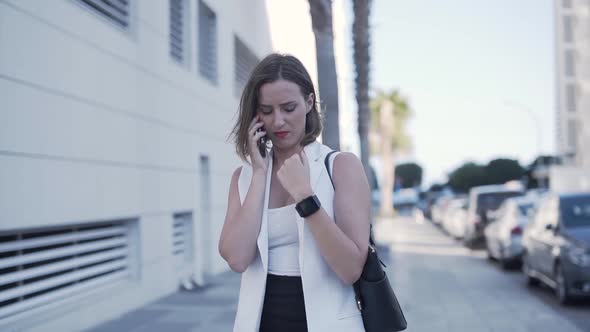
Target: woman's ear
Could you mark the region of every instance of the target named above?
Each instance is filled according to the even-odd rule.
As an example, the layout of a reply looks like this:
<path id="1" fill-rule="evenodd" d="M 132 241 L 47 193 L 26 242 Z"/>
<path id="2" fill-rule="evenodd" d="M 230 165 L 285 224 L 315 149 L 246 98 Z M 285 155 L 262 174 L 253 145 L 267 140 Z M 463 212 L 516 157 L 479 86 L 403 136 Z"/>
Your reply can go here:
<path id="1" fill-rule="evenodd" d="M 307 110 L 306 113 L 309 113 L 313 108 L 314 100 L 315 98 L 314 93 L 310 93 L 307 98 L 306 105 Z"/>

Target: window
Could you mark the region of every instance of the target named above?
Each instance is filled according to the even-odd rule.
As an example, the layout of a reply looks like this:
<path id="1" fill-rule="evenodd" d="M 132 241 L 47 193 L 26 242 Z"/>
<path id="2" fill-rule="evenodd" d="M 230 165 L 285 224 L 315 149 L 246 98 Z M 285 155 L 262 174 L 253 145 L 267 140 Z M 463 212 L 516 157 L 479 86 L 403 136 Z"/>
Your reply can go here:
<path id="1" fill-rule="evenodd" d="M 530 216 L 533 212 L 534 214 L 534 204 L 530 203 L 526 203 L 522 204 L 522 203 L 518 205 L 518 209 L 517 211 L 523 216 Z"/>
<path id="2" fill-rule="evenodd" d="M 573 42 L 573 20 L 571 15 L 567 15 L 563 17 L 563 36 L 564 42 L 568 43 Z"/>
<path id="3" fill-rule="evenodd" d="M 173 255 L 176 259 L 177 263 L 181 265 L 184 263 L 190 262 L 192 250 L 192 223 L 193 217 L 192 212 L 187 212 L 185 213 L 178 213 L 174 215 L 173 228 L 173 235 L 172 233 L 173 241 Z"/>
<path id="4" fill-rule="evenodd" d="M 575 196 L 562 198 L 560 206 L 560 210 L 564 224 L 568 227 L 586 227 L 590 226 L 590 195 L 586 194 L 582 194 Z"/>
<path id="5" fill-rule="evenodd" d="M 570 77 L 574 77 L 575 75 L 575 62 L 574 51 L 570 49 L 565 51 L 565 75 Z"/>
<path id="6" fill-rule="evenodd" d="M 522 196 L 524 194 L 519 191 L 506 191 L 504 192 L 500 192 L 482 193 L 477 196 L 477 212 L 485 221 L 487 217 L 486 217 L 485 213 L 487 211 L 494 210 L 498 209 L 503 202 L 509 198 L 514 197 Z"/>
<path id="7" fill-rule="evenodd" d="M 576 112 L 577 96 L 576 90 L 576 86 L 573 84 L 568 84 L 566 87 L 566 107 L 569 112 Z"/>
<path id="8" fill-rule="evenodd" d="M 567 128 L 568 134 L 568 146 L 574 151 L 578 150 L 577 149 L 577 124 L 575 120 L 570 119 L 569 121 L 568 119 L 568 130 Z"/>
<path id="9" fill-rule="evenodd" d="M 188 48 L 186 34 L 187 29 L 185 28 L 188 20 L 187 13 L 188 4 L 186 0 L 169 0 L 170 8 L 170 55 L 172 58 L 180 63 L 184 63 L 186 60 L 186 55 Z"/>
<path id="10" fill-rule="evenodd" d="M 213 83 L 217 83 L 217 26 L 216 15 L 203 1 L 199 1 L 198 14 L 199 19 L 198 23 L 199 35 L 199 71 L 201 75 Z"/>
<path id="11" fill-rule="evenodd" d="M 69 297 L 108 284 L 131 277 L 130 258 L 130 223 L 125 221 L 107 223 L 89 224 L 58 228 L 50 228 L 21 231 L 0 232 L 0 319 Z"/>
<path id="12" fill-rule="evenodd" d="M 251 73 L 259 61 L 255 54 L 247 47 L 245 43 L 235 36 L 234 39 L 234 92 L 236 96 L 239 96 L 248 80 Z"/>
<path id="13" fill-rule="evenodd" d="M 130 21 L 129 17 L 130 7 L 130 0 L 77 0 L 83 3 L 87 7 L 118 26 L 125 29 L 129 27 Z"/>

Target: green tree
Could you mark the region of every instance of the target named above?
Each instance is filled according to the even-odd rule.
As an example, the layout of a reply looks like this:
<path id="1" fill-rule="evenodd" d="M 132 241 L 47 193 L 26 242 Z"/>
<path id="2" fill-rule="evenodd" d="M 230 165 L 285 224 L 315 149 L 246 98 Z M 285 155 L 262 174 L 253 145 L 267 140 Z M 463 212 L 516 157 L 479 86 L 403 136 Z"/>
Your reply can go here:
<path id="1" fill-rule="evenodd" d="M 379 153 L 381 157 L 382 171 L 382 182 L 380 187 L 381 195 L 381 199 L 380 214 L 387 217 L 393 213 L 391 202 L 394 179 L 395 162 L 394 153 L 405 150 L 410 148 L 410 139 L 405 130 L 407 121 L 411 114 L 409 104 L 406 99 L 397 90 L 387 93 L 379 90 L 370 102 L 371 114 L 370 144 L 371 148 L 371 153 Z"/>
<path id="2" fill-rule="evenodd" d="M 525 169 L 523 177 L 528 189 L 539 188 L 545 188 L 549 186 L 549 178 L 547 172 L 541 172 L 546 174 L 540 178 L 534 175 L 536 172 L 552 165 L 561 165 L 563 162 L 562 158 L 556 156 L 546 155 L 540 155 L 529 165 Z"/>
<path id="3" fill-rule="evenodd" d="M 512 180 L 519 180 L 523 175 L 525 171 L 522 167 L 517 160 L 500 158 L 490 161 L 486 167 L 486 178 L 488 184 L 502 184 Z"/>
<path id="4" fill-rule="evenodd" d="M 484 185 L 503 184 L 509 181 L 521 179 L 525 171 L 517 160 L 500 158 L 491 161 L 485 166 L 476 164 L 471 162 L 465 164 L 453 171 L 449 176 L 448 184 L 454 191 L 461 192 L 468 192 L 472 187 Z"/>
<path id="5" fill-rule="evenodd" d="M 453 191 L 465 193 L 469 191 L 472 187 L 477 186 L 488 184 L 486 177 L 486 167 L 476 164 L 472 162 L 468 162 L 461 166 L 449 174 L 449 179 L 448 184 Z"/>
<path id="6" fill-rule="evenodd" d="M 388 136 L 388 140 L 394 152 L 402 152 L 409 151 L 412 146 L 411 137 L 406 133 L 407 122 L 412 115 L 412 111 L 406 97 L 402 95 L 399 90 L 394 90 L 390 92 L 385 92 L 379 89 L 370 101 L 371 119 L 371 131 L 376 135 L 372 135 L 378 140 L 384 139 L 384 134 Z M 381 115 L 381 111 L 388 102 L 392 102 L 392 130 L 391 134 L 382 132 L 381 127 L 382 122 Z M 380 150 L 380 145 L 374 140 L 371 144 L 371 153 L 378 153 Z"/>
<path id="7" fill-rule="evenodd" d="M 332 12 L 332 0 L 309 0 L 311 18 L 316 47 L 316 57 L 318 73 L 318 84 L 324 122 L 324 128 L 322 134 L 322 139 L 323 143 L 336 150 L 340 150 L 339 139 L 339 114 L 338 91 L 338 85 L 334 52 L 334 44 Z"/>
<path id="8" fill-rule="evenodd" d="M 401 188 L 410 188 L 420 186 L 422 182 L 422 177 L 423 171 L 422 167 L 415 163 L 407 163 L 403 164 L 400 164 L 395 167 L 396 181 L 397 179 L 400 183 Z"/>

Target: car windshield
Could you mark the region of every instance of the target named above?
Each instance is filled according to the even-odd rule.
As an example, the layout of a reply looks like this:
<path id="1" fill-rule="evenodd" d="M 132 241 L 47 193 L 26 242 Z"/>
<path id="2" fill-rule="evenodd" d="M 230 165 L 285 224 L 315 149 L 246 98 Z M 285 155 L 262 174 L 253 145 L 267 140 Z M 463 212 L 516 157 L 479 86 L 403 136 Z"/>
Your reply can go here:
<path id="1" fill-rule="evenodd" d="M 522 192 L 517 191 L 513 192 L 499 192 L 480 194 L 477 199 L 477 210 L 478 214 L 483 216 L 485 212 L 498 209 L 503 202 L 508 198 L 512 197 L 523 196 Z"/>
<path id="2" fill-rule="evenodd" d="M 585 195 L 583 196 L 579 196 L 568 198 L 563 198 L 560 205 L 561 212 L 563 221 L 566 227 L 575 227 L 590 226 L 590 195 Z"/>
<path id="3" fill-rule="evenodd" d="M 518 207 L 520 214 L 526 216 L 528 215 L 528 211 L 532 209 L 533 208 L 533 204 L 532 203 L 528 203 L 526 204 L 519 204 Z"/>

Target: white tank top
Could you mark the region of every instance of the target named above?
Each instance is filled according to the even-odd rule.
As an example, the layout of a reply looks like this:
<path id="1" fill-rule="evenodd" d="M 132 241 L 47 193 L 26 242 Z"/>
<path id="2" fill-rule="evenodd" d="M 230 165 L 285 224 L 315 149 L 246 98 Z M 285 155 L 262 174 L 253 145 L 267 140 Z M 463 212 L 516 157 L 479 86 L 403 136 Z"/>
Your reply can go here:
<path id="1" fill-rule="evenodd" d="M 268 273 L 276 275 L 291 276 L 300 276 L 299 257 L 299 247 L 297 223 L 295 205 L 294 204 L 286 206 L 268 210 Z"/>

